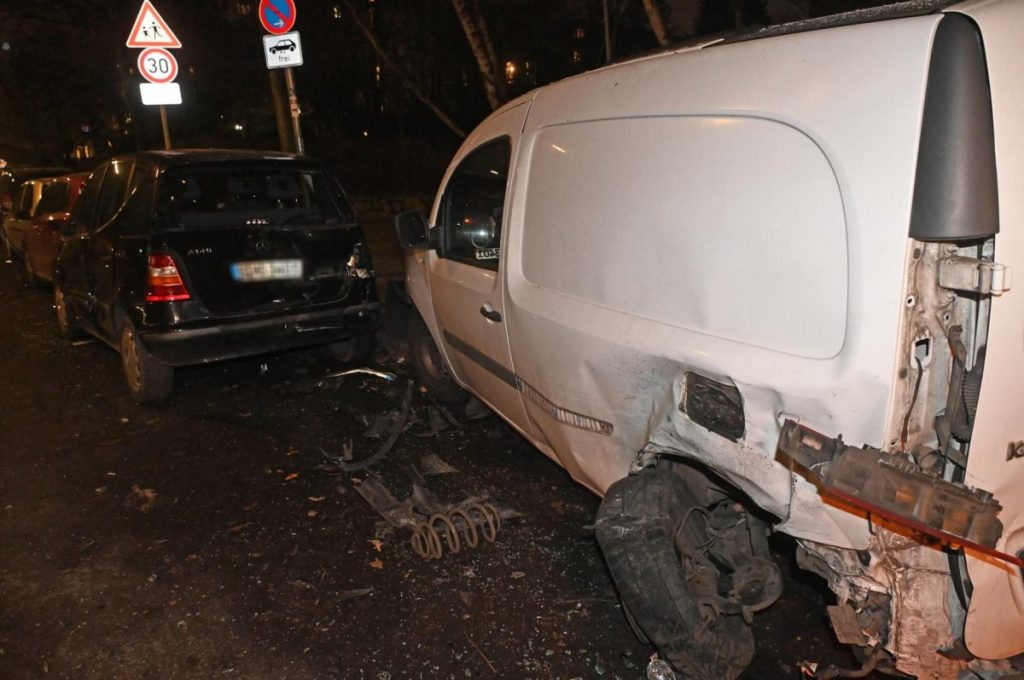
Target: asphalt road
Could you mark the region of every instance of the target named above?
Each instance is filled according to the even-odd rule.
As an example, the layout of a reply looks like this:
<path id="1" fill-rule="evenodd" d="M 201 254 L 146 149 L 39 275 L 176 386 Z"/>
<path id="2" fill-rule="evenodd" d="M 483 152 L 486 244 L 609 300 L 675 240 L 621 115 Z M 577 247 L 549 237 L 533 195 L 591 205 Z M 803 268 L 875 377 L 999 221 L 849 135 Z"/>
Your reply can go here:
<path id="1" fill-rule="evenodd" d="M 425 476 L 432 492 L 449 502 L 484 493 L 523 514 L 504 525 L 495 542 L 427 563 L 409 548 L 409 531 L 391 528 L 354 489 L 368 476 L 325 470 L 323 452 L 338 456 L 349 437 L 357 460 L 375 450 L 381 440 L 364 437 L 368 422 L 398 406 L 408 366 L 395 352 L 377 352 L 376 364 L 401 374 L 394 386 L 372 377 L 325 378 L 333 368 L 308 351 L 179 370 L 175 396 L 166 404 L 141 408 L 127 396 L 116 353 L 98 342 L 71 344 L 55 335 L 49 290 L 27 289 L 17 264 L 0 263 L 0 670 L 0 678 L 168 678 L 506 678 L 510 679 L 641 678 L 651 650 L 636 640 L 623 617 L 596 544 L 585 530 L 599 502 L 494 416 L 429 436 L 426 400 L 417 393 L 413 403 L 414 422 L 376 471 L 398 499 L 411 493 L 411 465 L 424 473 L 423 456 L 434 454 L 459 472 Z M 755 619 L 759 653 L 744 678 L 797 678 L 802 659 L 848 663 L 851 657 L 835 648 L 822 611 L 833 600 L 815 576 L 794 576 L 791 559 L 783 554 L 788 589 L 781 600 Z"/>

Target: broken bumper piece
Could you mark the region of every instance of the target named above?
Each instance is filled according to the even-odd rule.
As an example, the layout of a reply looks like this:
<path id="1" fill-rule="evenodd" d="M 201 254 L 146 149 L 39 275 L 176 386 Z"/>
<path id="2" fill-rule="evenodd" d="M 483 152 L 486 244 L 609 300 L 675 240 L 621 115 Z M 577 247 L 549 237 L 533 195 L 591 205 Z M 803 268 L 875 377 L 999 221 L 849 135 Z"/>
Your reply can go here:
<path id="1" fill-rule="evenodd" d="M 1020 559 L 1001 553 L 994 548 L 1002 533 L 1002 525 L 997 516 L 1002 508 L 990 493 L 946 480 L 924 472 L 909 458 L 884 452 L 871 447 L 855 448 L 845 444 L 841 437 L 832 439 L 788 419 L 781 430 L 778 448 L 781 454 L 804 469 L 804 476 L 818 487 L 821 492 L 881 517 L 952 545 L 968 547 L 1024 567 Z"/>

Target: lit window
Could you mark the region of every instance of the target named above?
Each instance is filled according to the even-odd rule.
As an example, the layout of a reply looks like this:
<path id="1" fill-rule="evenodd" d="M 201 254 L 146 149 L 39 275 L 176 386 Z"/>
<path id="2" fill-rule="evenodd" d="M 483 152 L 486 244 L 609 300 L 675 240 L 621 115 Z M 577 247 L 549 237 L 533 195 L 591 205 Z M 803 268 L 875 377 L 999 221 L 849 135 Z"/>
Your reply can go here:
<path id="1" fill-rule="evenodd" d="M 505 72 L 506 82 L 511 85 L 514 82 L 517 69 L 515 63 L 511 61 L 507 61 L 505 67 Z"/>
<path id="2" fill-rule="evenodd" d="M 585 29 L 581 27 L 577 27 L 574 32 L 574 37 L 577 39 L 581 39 L 585 38 Z"/>
<path id="3" fill-rule="evenodd" d="M 340 5 L 335 5 L 332 10 L 332 14 L 334 19 L 339 20 L 343 17 L 342 13 L 342 9 Z"/>
<path id="4" fill-rule="evenodd" d="M 572 50 L 572 60 L 573 64 L 578 65 L 582 62 L 582 53 L 578 50 Z"/>

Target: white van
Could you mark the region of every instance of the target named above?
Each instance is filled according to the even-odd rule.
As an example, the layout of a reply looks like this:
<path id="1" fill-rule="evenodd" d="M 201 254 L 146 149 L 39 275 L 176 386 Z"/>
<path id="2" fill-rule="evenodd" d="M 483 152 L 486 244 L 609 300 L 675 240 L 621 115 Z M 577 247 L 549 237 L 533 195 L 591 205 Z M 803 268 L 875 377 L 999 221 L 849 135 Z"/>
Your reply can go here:
<path id="1" fill-rule="evenodd" d="M 840 641 L 859 647 L 864 668 L 929 678 L 992 677 L 1021 672 L 1024 646 L 1024 291 L 1011 289 L 1011 272 L 1024 270 L 1024 1 L 979 0 L 959 4 L 916 2 L 763 31 L 617 64 L 537 90 L 497 110 L 470 135 L 449 167 L 429 219 L 408 212 L 395 219 L 407 256 L 407 289 L 418 311 L 411 338 L 424 382 L 441 398 L 458 398 L 456 384 L 476 395 L 582 484 L 604 497 L 595 530 L 633 627 L 689 678 L 736 677 L 752 657 L 751 616 L 777 598 L 782 581 L 765 543 L 768 531 L 796 537 L 800 565 L 826 578 L 838 601 L 828 612 Z"/>

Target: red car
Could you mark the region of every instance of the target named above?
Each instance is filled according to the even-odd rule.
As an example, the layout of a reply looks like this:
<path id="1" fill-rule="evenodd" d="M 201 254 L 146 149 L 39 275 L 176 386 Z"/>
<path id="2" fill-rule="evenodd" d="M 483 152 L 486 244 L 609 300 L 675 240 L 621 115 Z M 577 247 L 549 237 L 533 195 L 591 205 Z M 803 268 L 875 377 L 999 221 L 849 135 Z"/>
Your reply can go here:
<path id="1" fill-rule="evenodd" d="M 29 283 L 35 285 L 42 280 L 52 282 L 57 251 L 60 245 L 63 230 L 69 221 L 71 212 L 90 173 L 75 173 L 47 180 L 31 226 L 25 233 L 24 252 L 23 258 Z"/>

